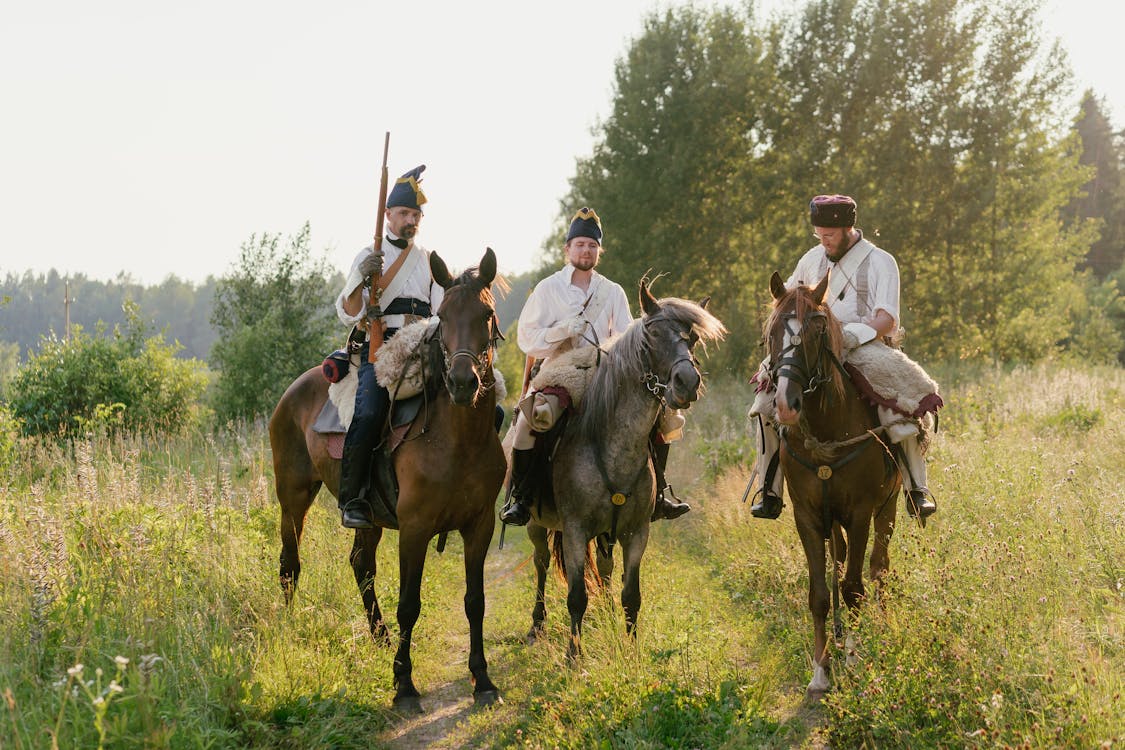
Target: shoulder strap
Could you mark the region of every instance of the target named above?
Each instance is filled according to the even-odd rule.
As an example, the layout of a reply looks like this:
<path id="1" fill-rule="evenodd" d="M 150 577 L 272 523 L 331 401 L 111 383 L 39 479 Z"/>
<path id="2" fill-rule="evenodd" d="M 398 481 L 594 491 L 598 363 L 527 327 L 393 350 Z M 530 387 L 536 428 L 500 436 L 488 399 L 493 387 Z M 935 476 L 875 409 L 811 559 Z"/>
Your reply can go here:
<path id="1" fill-rule="evenodd" d="M 399 296 L 407 280 L 412 274 L 424 252 L 417 245 L 413 244 L 408 251 L 400 254 L 385 273 L 381 275 L 377 285 L 381 292 L 381 299 L 392 300 Z M 405 266 L 408 272 L 399 274 Z M 398 283 L 394 283 L 397 279 Z"/>

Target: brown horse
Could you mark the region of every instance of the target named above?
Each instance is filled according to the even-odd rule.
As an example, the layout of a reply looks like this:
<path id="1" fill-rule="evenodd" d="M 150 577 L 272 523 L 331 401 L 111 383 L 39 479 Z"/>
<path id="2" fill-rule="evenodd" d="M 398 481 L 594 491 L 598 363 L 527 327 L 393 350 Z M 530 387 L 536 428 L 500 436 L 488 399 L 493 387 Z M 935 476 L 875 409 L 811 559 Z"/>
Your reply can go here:
<path id="1" fill-rule="evenodd" d="M 492 363 L 500 334 L 491 288 L 497 268 L 494 252 L 487 248 L 479 266 L 454 279 L 436 252 L 429 255 L 432 278 L 446 290 L 437 314 L 440 322 L 426 349 L 427 403 L 392 457 L 398 484 L 400 595 L 397 615 L 399 634 L 394 666 L 395 706 L 420 713 L 419 694 L 412 681 L 411 636 L 420 612 L 420 590 L 428 544 L 435 535 L 457 530 L 464 541 L 466 588 L 464 606 L 470 629 L 469 665 L 477 704 L 492 703 L 499 695 L 487 672 L 482 630 L 485 603 L 483 566 L 495 523 L 495 503 L 507 466 L 494 425 L 495 396 Z M 300 571 L 298 547 L 307 512 L 322 484 L 337 495 L 341 462 L 328 456 L 327 439 L 312 428 L 328 396 L 328 384 L 318 367 L 302 374 L 283 395 L 269 424 L 281 520 L 282 545 L 280 579 L 287 602 L 292 598 Z M 376 551 L 384 529 L 356 530 L 350 559 L 373 636 L 381 642 L 391 642 L 375 595 Z"/>
<path id="2" fill-rule="evenodd" d="M 877 584 L 889 567 L 888 549 L 896 518 L 895 497 L 902 483 L 893 459 L 878 435 L 881 430 L 875 407 L 859 396 L 840 363 L 843 330 L 825 302 L 828 275 L 814 288 L 800 286 L 788 291 L 776 271 L 769 282 L 775 302 L 765 327 L 772 380 L 776 386 L 776 402 L 782 437 L 781 465 L 793 505 L 795 520 L 809 568 L 809 605 L 815 626 L 814 673 L 807 692 L 817 696 L 829 688 L 826 619 L 829 610 L 825 542 L 831 541 L 834 582 L 842 565 L 846 572 L 838 586 L 849 609 L 856 609 L 864 596 L 863 558 L 873 520 L 876 533 L 870 558 L 870 576 Z M 835 637 L 843 636 L 837 618 Z M 839 592 L 834 596 L 838 613 Z"/>

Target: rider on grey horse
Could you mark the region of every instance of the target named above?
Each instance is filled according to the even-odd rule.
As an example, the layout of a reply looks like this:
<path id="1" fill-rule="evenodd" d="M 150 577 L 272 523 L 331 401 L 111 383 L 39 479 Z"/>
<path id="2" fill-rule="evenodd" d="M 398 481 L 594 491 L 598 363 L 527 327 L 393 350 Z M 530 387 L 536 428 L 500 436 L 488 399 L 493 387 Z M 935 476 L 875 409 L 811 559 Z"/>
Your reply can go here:
<path id="1" fill-rule="evenodd" d="M 600 219 L 594 210 L 584 207 L 574 215 L 563 246 L 567 263 L 562 269 L 536 285 L 524 306 L 519 319 L 518 344 L 530 359 L 545 360 L 575 348 L 600 345 L 613 336 L 624 332 L 633 320 L 623 288 L 595 271 L 602 251 L 602 230 Z M 527 479 L 532 468 L 535 433 L 547 429 L 532 421 L 533 412 L 550 411 L 550 404 L 535 405 L 535 394 L 525 393 L 512 425 L 512 469 L 510 483 L 511 499 L 499 516 L 505 524 L 526 525 L 530 519 L 530 508 L 534 493 Z M 664 478 L 669 442 L 678 438 L 678 428 L 684 421 L 678 412 L 670 411 L 651 443 L 658 488 L 654 518 L 675 518 L 690 510 L 688 504 L 676 501 Z"/>
<path id="2" fill-rule="evenodd" d="M 860 370 L 875 389 L 880 402 L 879 417 L 890 443 L 897 444 L 903 468 L 902 474 L 909 514 L 925 518 L 938 510 L 927 484 L 926 466 L 919 440 L 920 427 L 941 404 L 936 385 L 919 366 L 893 346 L 883 344 L 901 339 L 899 323 L 899 272 L 895 258 L 866 239 L 856 224 L 856 202 L 844 195 L 820 195 L 810 202 L 810 219 L 820 243 L 807 251 L 786 283 L 787 289 L 799 285 L 814 286 L 830 273 L 828 300 L 832 313 L 844 325 L 845 359 Z M 759 390 L 749 415 L 754 421 L 759 440 L 756 473 L 761 482 L 760 499 L 750 508 L 754 517 L 776 519 L 782 511 L 783 476 L 778 469 L 779 434 L 776 426 L 775 395 L 767 358 L 753 379 Z M 787 408 L 785 404 L 776 404 L 777 411 Z"/>

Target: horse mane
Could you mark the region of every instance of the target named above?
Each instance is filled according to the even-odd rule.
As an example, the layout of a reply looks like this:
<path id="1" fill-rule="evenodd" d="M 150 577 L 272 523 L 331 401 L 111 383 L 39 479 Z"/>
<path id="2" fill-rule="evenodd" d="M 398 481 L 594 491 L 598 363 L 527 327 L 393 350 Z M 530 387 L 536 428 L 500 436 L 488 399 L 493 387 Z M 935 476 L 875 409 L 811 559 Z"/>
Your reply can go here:
<path id="1" fill-rule="evenodd" d="M 780 325 L 782 311 L 792 308 L 798 319 L 803 319 L 807 309 L 819 310 L 825 314 L 829 347 L 837 361 L 841 361 L 843 345 L 842 325 L 832 312 L 828 304 L 817 304 L 812 294 L 813 287 L 799 285 L 787 290 L 783 296 L 773 301 L 763 329 L 763 333 L 767 348 L 767 354 L 772 358 L 772 352 L 768 352 L 772 332 L 776 326 Z M 838 367 L 830 367 L 829 384 L 835 397 L 842 398 L 844 393 L 844 380 Z"/>
<path id="2" fill-rule="evenodd" d="M 590 441 L 614 432 L 618 426 L 614 421 L 615 409 L 618 399 L 617 389 L 621 383 L 641 381 L 648 367 L 645 354 L 650 336 L 644 322 L 658 318 L 675 320 L 690 326 L 703 344 L 723 338 L 727 330 L 720 321 L 698 304 L 677 297 L 659 299 L 660 312 L 633 321 L 624 332 L 608 341 L 586 389 L 581 410 L 575 421 L 576 434 L 584 441 Z"/>

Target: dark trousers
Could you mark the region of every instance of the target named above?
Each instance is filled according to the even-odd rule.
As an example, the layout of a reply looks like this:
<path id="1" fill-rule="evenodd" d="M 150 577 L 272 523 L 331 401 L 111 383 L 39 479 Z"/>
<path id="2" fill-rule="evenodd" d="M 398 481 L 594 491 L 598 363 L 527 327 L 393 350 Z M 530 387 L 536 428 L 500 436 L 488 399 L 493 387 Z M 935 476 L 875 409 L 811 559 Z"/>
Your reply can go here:
<path id="1" fill-rule="evenodd" d="M 372 456 L 381 436 L 381 431 L 389 413 L 390 399 L 388 391 L 377 383 L 373 365 L 368 360 L 369 345 L 365 341 L 360 350 L 359 355 L 361 364 L 357 372 L 358 381 L 354 413 L 345 440 L 338 502 L 341 506 L 360 495 L 370 469 Z"/>

